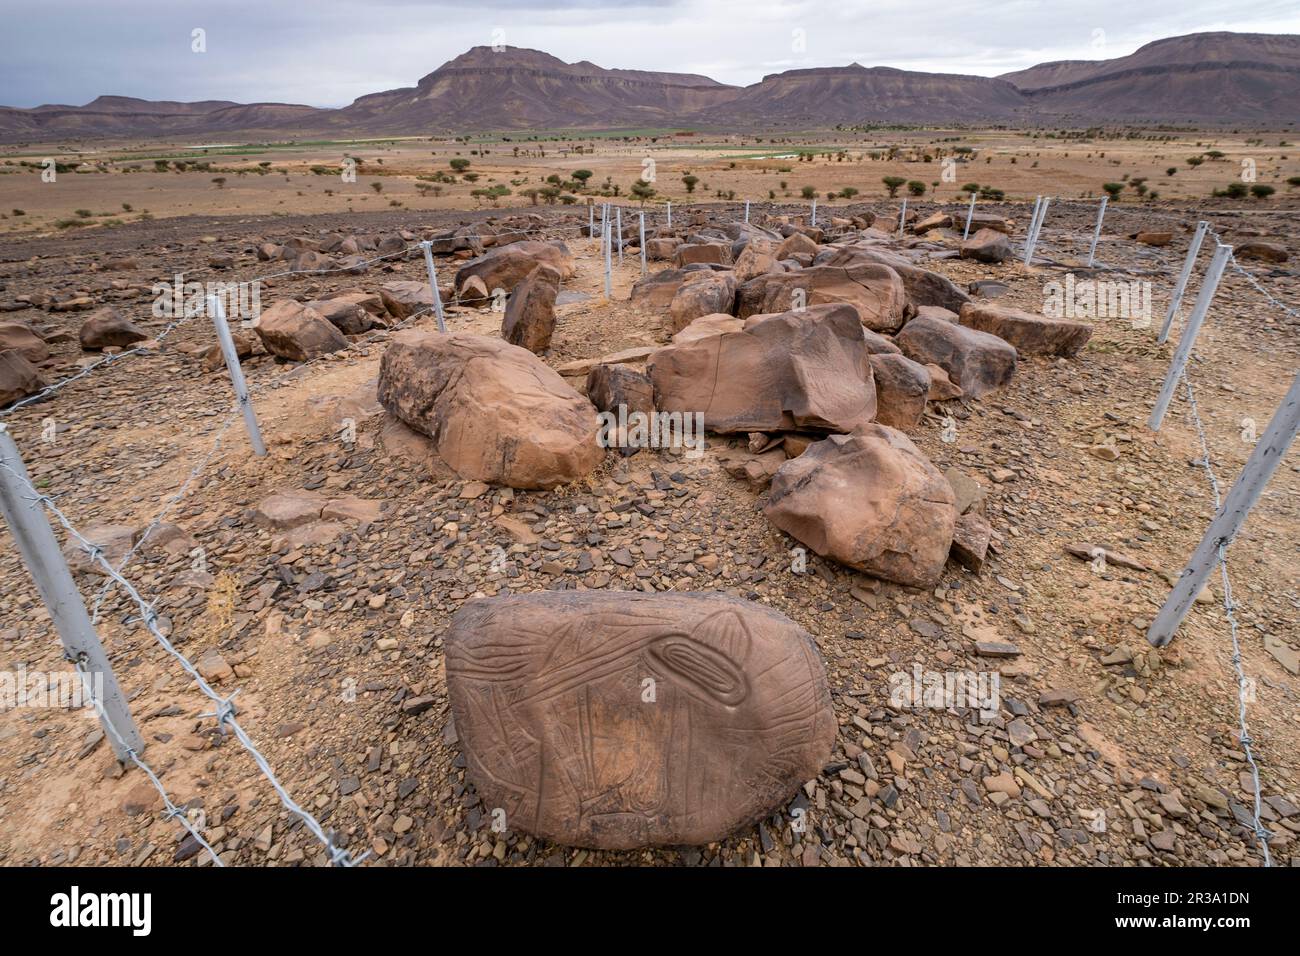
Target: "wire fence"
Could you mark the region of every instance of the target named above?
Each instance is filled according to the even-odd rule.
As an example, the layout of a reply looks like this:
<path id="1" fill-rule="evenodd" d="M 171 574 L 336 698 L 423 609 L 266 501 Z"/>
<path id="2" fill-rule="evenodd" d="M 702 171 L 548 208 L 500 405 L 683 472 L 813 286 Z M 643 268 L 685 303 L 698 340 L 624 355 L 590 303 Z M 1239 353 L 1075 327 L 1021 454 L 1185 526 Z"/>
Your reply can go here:
<path id="1" fill-rule="evenodd" d="M 295 802 L 237 719 L 233 697 L 220 696 L 162 630 L 156 610 L 122 572 L 220 453 L 226 432 L 240 414 L 236 406 L 218 427 L 210 444 L 115 566 L 100 546 L 86 537 L 54 500 L 2 461 L 0 467 L 22 485 L 25 496 L 55 520 L 107 578 L 94 599 L 92 621 L 98 621 L 101 608 L 115 587 L 122 590 L 137 612 L 128 622 L 142 624 L 158 645 L 174 659 L 215 707 L 205 716 L 214 718 L 219 728 L 232 734 L 252 759 L 279 798 L 283 808 L 299 820 L 324 848 L 328 861 L 348 867 L 364 861 L 369 853 L 353 858 L 310 812 Z M 1238 689 L 1239 740 L 1244 748 L 1254 785 L 1253 828 L 1266 866 L 1271 866 L 1268 831 L 1261 825 L 1262 791 L 1259 768 L 1247 724 L 1248 678 L 1244 674 L 1238 625 L 1228 571 L 1226 543 L 1220 543 L 1218 557 L 1224 592 L 1224 610 L 1229 624 Z M 22 408 L 46 400 L 64 388 L 130 356 L 152 354 L 176 330 L 200 315 L 201 311 L 171 321 L 153 338 L 152 343 L 110 355 L 0 411 L 0 421 Z M 157 774 L 134 748 L 129 747 L 106 718 L 102 703 L 90 695 L 93 705 L 131 763 L 141 769 L 162 798 L 165 818 L 177 820 L 218 867 L 226 865 L 182 809 L 171 799 Z M 287 270 L 242 281 L 257 282 L 292 276 L 316 276 L 358 271 L 374 263 L 411 256 L 426 248 L 430 239 L 407 243 L 403 248 L 344 265 L 316 270 Z M 1203 452 L 1202 460 L 1217 510 L 1221 504 L 1220 485 L 1212 465 L 1208 442 L 1186 367 L 1182 372 L 1189 412 Z M 1254 275 L 1233 258 L 1230 265 L 1269 303 L 1296 318 L 1297 312 L 1271 294 Z M 497 241 L 512 236 L 536 236 L 544 227 L 495 233 L 442 235 L 435 240 Z M 385 329 L 382 334 L 403 328 L 438 308 L 430 304 Z M 701 206 L 711 212 L 730 203 L 681 205 L 678 209 L 694 218 Z M 281 385 L 283 379 L 271 378 L 253 384 L 250 393 Z M 1185 223 L 1188 218 L 1165 215 L 1144 209 L 1131 212 Z M 351 341 L 343 351 L 370 345 L 375 339 L 373 335 Z M 324 355 L 297 365 L 294 371 L 323 360 Z M 668 223 L 672 210 L 665 208 L 658 217 Z M 1062 205 L 1097 207 L 1066 199 Z M 770 212 L 767 204 L 755 203 L 761 214 Z M 73 661 L 79 672 L 85 674 L 82 661 Z M 588 216 L 595 220 L 594 204 Z M 1222 237 L 1211 229 L 1217 242 Z M 438 301 L 436 286 L 431 295 Z M 773 204 L 779 210 L 787 204 Z"/>

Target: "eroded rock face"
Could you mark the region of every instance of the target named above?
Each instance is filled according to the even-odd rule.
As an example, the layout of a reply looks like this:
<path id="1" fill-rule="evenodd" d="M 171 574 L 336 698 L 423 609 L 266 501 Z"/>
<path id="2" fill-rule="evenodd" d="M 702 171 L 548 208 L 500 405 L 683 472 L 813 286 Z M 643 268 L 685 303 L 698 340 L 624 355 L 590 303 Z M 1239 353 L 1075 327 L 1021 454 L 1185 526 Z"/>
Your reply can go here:
<path id="1" fill-rule="evenodd" d="M 43 339 L 36 335 L 30 327 L 23 323 L 12 321 L 0 321 L 0 352 L 12 349 L 19 351 L 29 362 L 35 363 L 42 362 L 50 357 L 50 351 Z"/>
<path id="2" fill-rule="evenodd" d="M 0 408 L 39 392 L 46 384 L 39 371 L 18 349 L 0 350 Z"/>
<path id="3" fill-rule="evenodd" d="M 655 386 L 656 406 L 660 411 L 691 413 L 702 412 L 706 429 L 722 433 L 797 430 L 846 432 L 875 416 L 876 404 L 871 368 L 857 312 L 851 305 L 817 305 L 802 311 L 750 317 L 741 331 L 708 335 L 658 350 L 649 359 L 646 367 Z"/>
<path id="4" fill-rule="evenodd" d="M 999 263 L 1009 258 L 1012 252 L 1010 242 L 1006 234 L 995 230 L 986 228 L 977 231 L 961 244 L 960 253 L 961 257 L 987 263 Z"/>
<path id="5" fill-rule="evenodd" d="M 669 308 L 669 328 L 674 333 L 682 330 L 696 319 L 706 315 L 730 312 L 734 303 L 736 283 L 734 275 L 729 272 L 701 272 L 688 275 L 675 294 Z"/>
<path id="6" fill-rule="evenodd" d="M 296 301 L 286 300 L 277 303 L 263 311 L 254 328 L 268 353 L 293 361 L 304 361 L 345 348 L 349 343 L 342 333 L 318 312 Z"/>
<path id="7" fill-rule="evenodd" d="M 919 267 L 899 254 L 880 247 L 864 244 L 851 244 L 820 253 L 814 261 L 815 265 L 847 266 L 856 262 L 874 262 L 887 265 L 898 273 L 903 282 L 908 302 L 915 307 L 935 306 L 948 309 L 956 313 L 970 297 L 944 275 Z"/>
<path id="8" fill-rule="evenodd" d="M 933 586 L 941 575 L 953 537 L 956 518 L 953 490 L 945 478 L 902 432 L 873 422 L 847 435 L 833 435 L 808 447 L 799 457 L 788 460 L 774 478 L 764 513 L 774 525 L 823 556 L 886 580 L 917 587 Z"/>
<path id="9" fill-rule="evenodd" d="M 506 341 L 538 354 L 549 348 L 555 325 L 554 308 L 561 280 L 558 272 L 546 265 L 538 265 L 511 293 L 503 318 L 502 337 Z"/>
<path id="10" fill-rule="evenodd" d="M 1014 374 L 1017 357 L 1015 348 L 1004 340 L 996 336 L 930 316 L 919 316 L 907 324 L 894 339 L 906 356 L 921 364 L 934 364 L 944 369 L 953 383 L 960 387 L 966 396 L 975 399 L 1007 384 Z"/>
<path id="11" fill-rule="evenodd" d="M 502 809 L 506 827 L 564 844 L 609 849 L 710 843 L 778 809 L 828 761 L 837 728 L 820 655 L 809 634 L 776 611 L 719 593 L 670 594 L 541 592 L 471 601 L 455 614 L 445 636 L 448 695 L 471 781 L 489 810 Z"/>
<path id="12" fill-rule="evenodd" d="M 628 413 L 637 412 L 650 413 L 654 411 L 653 398 L 653 387 L 648 377 L 641 371 L 625 364 L 595 365 L 588 374 L 586 385 L 588 397 L 598 411 L 617 412 L 620 405 L 626 406 Z"/>
<path id="13" fill-rule="evenodd" d="M 135 343 L 149 338 L 147 333 L 130 322 L 115 307 L 107 306 L 91 313 L 84 322 L 79 332 L 79 340 L 81 348 L 87 350 L 100 350 L 106 347 L 128 347 Z"/>
<path id="14" fill-rule="evenodd" d="M 904 431 L 915 428 L 923 416 L 931 384 L 931 376 L 926 367 L 907 358 L 900 353 L 878 353 L 870 356 L 877 396 L 877 422 Z"/>
<path id="15" fill-rule="evenodd" d="M 498 288 L 509 294 L 539 264 L 547 265 L 559 273 L 562 280 L 570 278 L 575 274 L 576 269 L 573 257 L 562 241 L 552 241 L 527 240 L 490 249 L 483 255 L 463 265 L 456 273 L 455 288 L 460 290 L 472 275 L 481 279 L 490 296 L 495 294 Z"/>
<path id="16" fill-rule="evenodd" d="M 380 291 L 381 300 L 385 310 L 398 320 L 404 320 L 418 312 L 432 309 L 434 305 L 432 291 L 427 281 L 399 280 L 384 284 Z"/>
<path id="17" fill-rule="evenodd" d="M 1018 351 L 1033 354 L 1070 357 L 1078 354 L 1090 338 L 1093 330 L 1091 325 L 1082 322 L 1055 318 L 993 303 L 971 302 L 962 307 L 960 318 L 960 325 L 997 336 L 1013 345 Z"/>
<path id="18" fill-rule="evenodd" d="M 690 264 L 699 263 L 726 265 L 730 263 L 730 250 L 727 244 L 716 242 L 703 242 L 701 243 L 687 243 L 677 246 L 674 255 L 674 263 L 679 268 Z"/>
<path id="19" fill-rule="evenodd" d="M 466 333 L 439 333 L 405 330 L 394 334 L 381 362 L 378 389 L 380 403 L 408 426 L 432 439 L 438 453 L 461 477 L 505 484 L 517 488 L 548 488 L 585 476 L 595 468 L 604 453 L 597 443 L 598 423 L 594 407 L 532 353 L 496 338 Z"/>
<path id="20" fill-rule="evenodd" d="M 780 312 L 798 307 L 800 294 L 806 306 L 830 303 L 847 303 L 857 310 L 862 325 L 874 331 L 891 332 L 903 325 L 908 313 L 903 281 L 892 268 L 881 264 L 861 262 L 846 267 L 818 266 L 788 273 L 762 275 L 739 286 L 737 293 L 737 314 L 741 317 Z"/>

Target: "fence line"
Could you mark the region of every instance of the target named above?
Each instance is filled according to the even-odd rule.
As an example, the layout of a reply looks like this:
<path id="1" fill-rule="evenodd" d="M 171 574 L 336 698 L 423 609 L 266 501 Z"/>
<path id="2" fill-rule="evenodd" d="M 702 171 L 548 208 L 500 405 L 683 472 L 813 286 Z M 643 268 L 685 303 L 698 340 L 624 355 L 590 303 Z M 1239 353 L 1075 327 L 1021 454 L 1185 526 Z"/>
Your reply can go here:
<path id="1" fill-rule="evenodd" d="M 41 506 L 79 543 L 90 559 L 121 586 L 137 607 L 139 616 L 133 620 L 143 624 L 163 649 L 176 660 L 198 687 L 215 705 L 212 713 L 201 715 L 214 717 L 219 727 L 227 728 L 250 755 L 279 797 L 284 808 L 302 820 L 307 829 L 324 845 L 331 863 L 352 867 L 369 856 L 369 852 L 355 859 L 328 836 L 313 815 L 295 802 L 279 781 L 269 764 L 238 721 L 233 698 L 238 691 L 225 698 L 217 694 L 197 669 L 159 628 L 157 613 L 136 587 L 107 560 L 100 547 L 86 538 L 49 496 L 42 493 L 28 480 L 3 461 L 0 466 L 28 492 L 30 501 Z"/>

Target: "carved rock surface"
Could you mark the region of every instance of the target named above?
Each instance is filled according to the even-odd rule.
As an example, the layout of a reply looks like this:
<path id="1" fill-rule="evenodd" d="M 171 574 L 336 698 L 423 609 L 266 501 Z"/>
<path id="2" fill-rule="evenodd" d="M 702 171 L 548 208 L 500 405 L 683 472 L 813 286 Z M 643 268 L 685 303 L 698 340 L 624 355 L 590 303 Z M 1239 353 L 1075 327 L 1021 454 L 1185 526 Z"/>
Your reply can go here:
<path id="1" fill-rule="evenodd" d="M 944 369 L 953 383 L 959 386 L 968 397 L 977 398 L 1007 384 L 1014 374 L 1017 358 L 1015 347 L 997 336 L 929 316 L 921 316 L 910 321 L 894 339 L 906 356 L 921 364 L 935 364 Z"/>
<path id="2" fill-rule="evenodd" d="M 741 331 L 710 335 L 655 351 L 647 363 L 659 411 L 692 413 L 703 412 L 706 429 L 722 433 L 795 430 L 846 431 L 875 417 L 876 403 L 871 368 L 857 312 L 851 305 L 815 305 L 803 311 L 750 317 Z"/>
<path id="3" fill-rule="evenodd" d="M 772 523 L 819 554 L 872 575 L 909 586 L 929 587 L 939 580 L 950 549 L 956 520 L 954 492 L 946 479 L 902 432 L 872 422 L 847 435 L 833 435 L 808 447 L 803 454 L 786 462 L 773 480 L 770 498 L 763 511 Z"/>
<path id="4" fill-rule="evenodd" d="M 751 315 L 775 313 L 797 308 L 796 293 L 801 292 L 805 306 L 832 303 L 845 303 L 855 307 L 863 326 L 877 332 L 891 332 L 902 326 L 908 313 L 904 285 L 898 273 L 890 267 L 876 263 L 860 262 L 847 267 L 819 266 L 788 273 L 762 275 L 739 286 L 737 294 L 737 314 L 743 318 Z"/>
<path id="5" fill-rule="evenodd" d="M 517 488 L 549 488 L 590 474 L 604 454 L 597 442 L 598 423 L 594 407 L 532 353 L 493 337 L 464 333 L 437 333 L 406 329 L 393 335 L 381 361 L 378 388 L 379 402 L 408 426 L 432 438 L 440 456 L 463 478 L 502 483 Z"/>
<path id="6" fill-rule="evenodd" d="M 1069 357 L 1077 355 L 1091 337 L 1093 328 L 1087 323 L 1065 319 L 1059 319 L 993 303 L 971 302 L 961 308 L 960 325 L 998 336 L 1011 344 L 1020 352 L 1034 354 Z"/>
<path id="7" fill-rule="evenodd" d="M 808 633 L 776 611 L 720 593 L 654 594 L 590 591 L 541 593 L 474 600 L 455 613 L 445 637 L 447 685 L 455 726 L 466 756 L 468 774 L 486 807 L 503 810 L 507 827 L 563 844 L 612 849 L 709 843 L 782 807 L 805 781 L 815 778 L 830 755 L 837 729 L 820 654 Z"/>

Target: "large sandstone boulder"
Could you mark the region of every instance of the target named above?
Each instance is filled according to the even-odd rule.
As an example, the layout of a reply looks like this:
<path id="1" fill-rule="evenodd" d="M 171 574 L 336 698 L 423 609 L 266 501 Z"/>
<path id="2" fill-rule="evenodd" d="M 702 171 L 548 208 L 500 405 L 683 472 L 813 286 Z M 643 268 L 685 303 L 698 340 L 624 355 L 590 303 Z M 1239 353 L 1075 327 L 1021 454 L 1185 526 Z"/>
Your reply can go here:
<path id="1" fill-rule="evenodd" d="M 934 364 L 944 369 L 953 383 L 959 386 L 967 397 L 977 398 L 1007 384 L 1014 374 L 1017 357 L 1016 349 L 1006 341 L 996 336 L 931 316 L 921 316 L 910 321 L 894 339 L 907 357 L 921 364 Z"/>
<path id="2" fill-rule="evenodd" d="M 887 265 L 897 272 L 903 281 L 908 300 L 913 307 L 938 306 L 957 312 L 970 297 L 944 275 L 919 267 L 901 255 L 890 250 L 867 244 L 854 244 L 819 253 L 813 265 L 826 265 L 847 266 L 857 262 L 874 262 Z"/>
<path id="3" fill-rule="evenodd" d="M 276 303 L 262 312 L 254 327 L 266 351 L 273 355 L 293 361 L 304 361 L 348 347 L 348 341 L 338 329 L 315 310 L 295 301 L 287 300 Z"/>
<path id="4" fill-rule="evenodd" d="M 647 414 L 654 412 L 652 383 L 645 373 L 626 364 L 617 363 L 595 365 L 588 374 L 586 382 L 587 396 L 598 411 L 617 413 L 620 406 L 626 407 L 627 413 L 640 412 Z"/>
<path id="5" fill-rule="evenodd" d="M 36 363 L 42 362 L 50 357 L 50 351 L 44 340 L 37 336 L 33 330 L 24 323 L 12 321 L 0 321 L 0 352 L 17 349 L 29 362 Z"/>
<path id="6" fill-rule="evenodd" d="M 17 349 L 0 350 L 0 408 L 39 392 L 46 384 L 38 369 Z"/>
<path id="7" fill-rule="evenodd" d="M 870 357 L 877 397 L 876 422 L 904 431 L 917 427 L 924 413 L 931 385 L 931 376 L 926 367 L 907 358 L 900 353 L 874 353 Z"/>
<path id="8" fill-rule="evenodd" d="M 863 262 L 844 267 L 819 266 L 788 273 L 762 275 L 739 286 L 737 292 L 737 314 L 741 317 L 779 312 L 795 308 L 799 305 L 797 292 L 801 290 L 804 304 L 808 306 L 830 303 L 847 303 L 857 310 L 862 326 L 875 331 L 893 331 L 902 326 L 908 314 L 904 285 L 898 273 L 888 266 Z"/>
<path id="9" fill-rule="evenodd" d="M 829 758 L 837 729 L 820 654 L 810 635 L 776 610 L 717 593 L 659 594 L 587 591 L 515 595 L 470 601 L 454 615 L 444 638 L 448 697 L 470 780 L 487 808 L 503 810 L 505 827 L 563 844 L 608 849 L 711 843 L 782 808 L 803 784 L 817 776 Z"/>
<path id="10" fill-rule="evenodd" d="M 505 484 L 517 488 L 548 488 L 586 476 L 595 468 L 604 453 L 597 442 L 598 421 L 593 407 L 532 353 L 493 337 L 462 333 L 432 333 L 406 329 L 393 335 L 381 361 L 377 396 L 384 407 L 413 429 L 432 438 L 439 454 L 461 477 Z"/>
<path id="11" fill-rule="evenodd" d="M 833 435 L 808 447 L 801 456 L 789 460 L 774 477 L 764 513 L 775 526 L 822 555 L 869 574 L 908 586 L 929 587 L 938 581 L 948 555 L 956 519 L 953 490 L 945 478 L 905 435 L 887 426 L 870 423 L 847 435 Z"/>
<path id="12" fill-rule="evenodd" d="M 321 314 L 324 318 L 346 335 L 360 335 L 374 326 L 376 317 L 381 315 L 385 312 L 380 295 L 362 292 L 348 292 L 322 299 L 306 302 L 307 306 Z"/>
<path id="13" fill-rule="evenodd" d="M 629 300 L 638 306 L 656 311 L 668 308 L 677 292 L 684 283 L 701 275 L 709 275 L 714 271 L 711 266 L 697 264 L 680 269 L 664 269 L 650 274 L 634 283 L 630 291 Z"/>
<path id="14" fill-rule="evenodd" d="M 555 325 L 554 309 L 561 281 L 560 273 L 546 265 L 538 265 L 511 293 L 505 310 L 501 332 L 503 340 L 538 354 L 549 348 Z"/>
<path id="15" fill-rule="evenodd" d="M 688 275 L 677 291 L 670 305 L 669 314 L 670 318 L 669 325 L 672 332 L 680 331 L 696 319 L 706 315 L 730 312 L 734 305 L 736 282 L 735 276 L 729 272 L 701 272 Z"/>
<path id="16" fill-rule="evenodd" d="M 781 260 L 801 255 L 815 256 L 818 251 L 818 244 L 802 233 L 794 233 L 783 241 L 775 253 L 776 259 Z"/>
<path id="17" fill-rule="evenodd" d="M 387 283 L 380 289 L 381 302 L 385 310 L 397 320 L 404 320 L 420 312 L 433 309 L 434 305 L 431 287 L 427 281 L 399 280 Z"/>
<path id="18" fill-rule="evenodd" d="M 959 316 L 961 325 L 998 336 L 1013 345 L 1018 351 L 1034 354 L 1070 357 L 1077 355 L 1091 337 L 1093 327 L 1086 323 L 1032 313 L 1011 307 L 984 302 L 971 302 L 964 305 Z"/>
<path id="19" fill-rule="evenodd" d="M 1012 252 L 1010 241 L 1006 234 L 992 229 L 981 229 L 962 242 L 960 249 L 961 257 L 987 263 L 1001 263 L 1011 256 Z"/>
<path id="20" fill-rule="evenodd" d="M 762 275 L 779 270 L 773 244 L 770 240 L 754 237 L 748 240 L 744 248 L 735 259 L 734 274 L 737 282 L 742 283 Z"/>
<path id="21" fill-rule="evenodd" d="M 802 311 L 751 317 L 741 331 L 710 335 L 655 351 L 646 366 L 655 387 L 656 407 L 662 412 L 703 413 L 706 429 L 722 433 L 795 430 L 846 432 L 875 416 L 876 404 L 872 373 L 856 310 L 844 304 L 814 306 Z"/>
<path id="22" fill-rule="evenodd" d="M 738 332 L 744 329 L 746 320 L 740 319 L 728 313 L 715 313 L 698 318 L 672 336 L 673 344 L 682 345 L 703 338 L 728 332 Z"/>
<path id="23" fill-rule="evenodd" d="M 92 312 L 84 321 L 79 332 L 79 342 L 82 349 L 89 350 L 101 350 L 107 347 L 126 347 L 148 338 L 148 334 L 125 318 L 115 307 L 108 306 Z"/>
<path id="24" fill-rule="evenodd" d="M 674 263 L 678 268 L 691 264 L 698 263 L 726 265 L 730 263 L 730 250 L 728 245 L 720 242 L 705 242 L 701 243 L 684 243 L 675 248 Z"/>
<path id="25" fill-rule="evenodd" d="M 572 278 L 576 271 L 573 257 L 562 241 L 527 240 L 492 248 L 483 255 L 466 263 L 457 271 L 454 285 L 459 291 L 471 276 L 478 277 L 491 295 L 499 288 L 509 294 L 539 264 L 547 265 L 560 274 L 561 280 Z"/>

